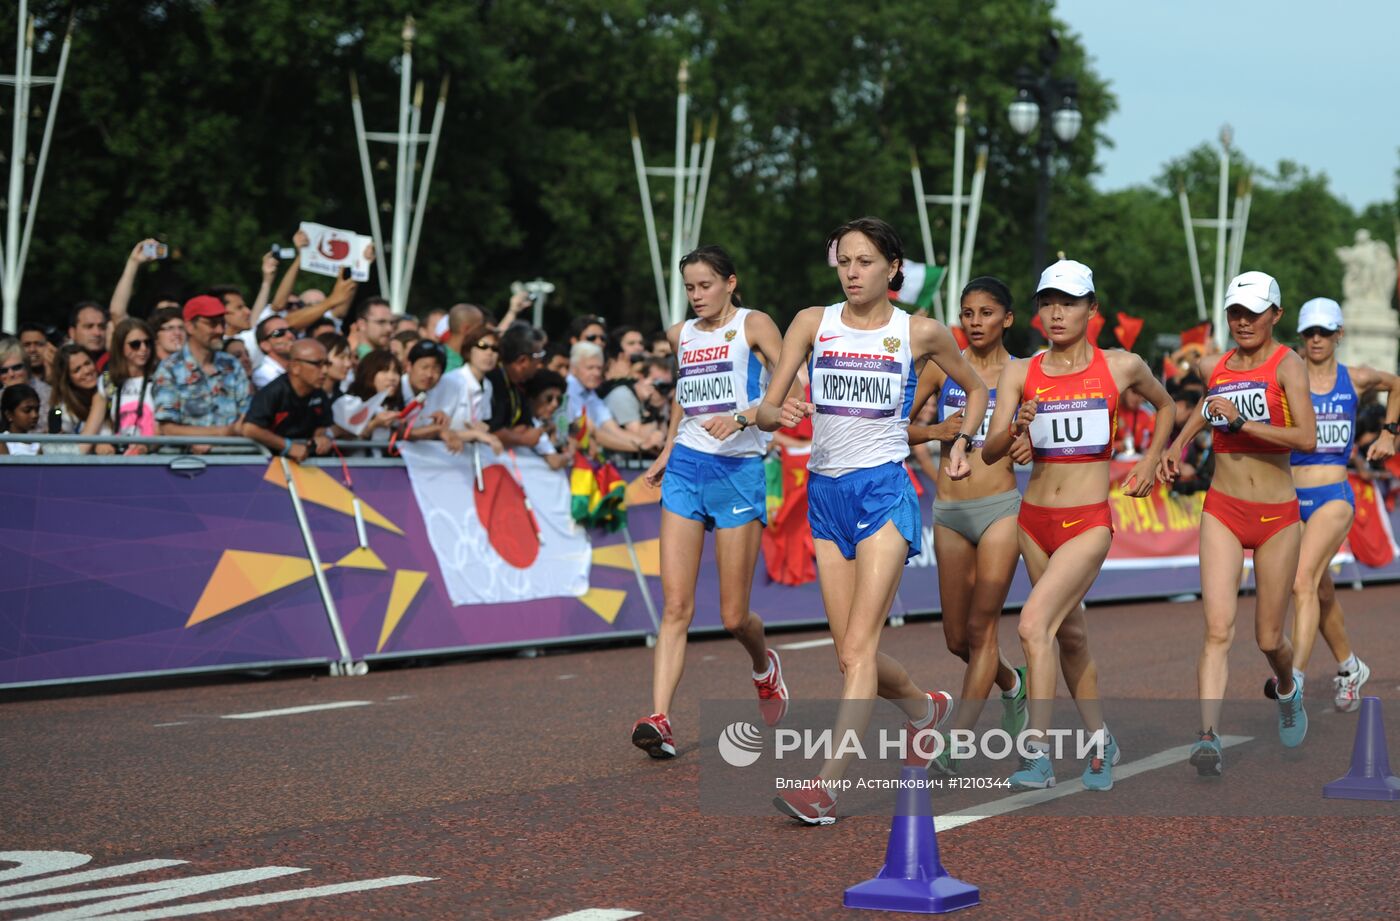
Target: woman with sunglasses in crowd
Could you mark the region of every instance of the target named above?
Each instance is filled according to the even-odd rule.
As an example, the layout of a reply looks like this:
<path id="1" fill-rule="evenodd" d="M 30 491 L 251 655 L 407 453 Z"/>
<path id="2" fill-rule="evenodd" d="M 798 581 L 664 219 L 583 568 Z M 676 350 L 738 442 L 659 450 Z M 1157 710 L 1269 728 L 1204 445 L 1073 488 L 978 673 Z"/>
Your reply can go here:
<path id="1" fill-rule="evenodd" d="M 47 413 L 51 391 L 47 383 L 37 379 L 30 370 L 24 346 L 14 340 L 0 340 L 0 390 L 13 386 L 29 385 L 39 397 L 41 417 Z"/>
<path id="2" fill-rule="evenodd" d="M 155 421 L 151 378 L 157 365 L 151 328 L 143 320 L 129 317 L 118 323 L 113 333 L 109 364 L 99 386 L 99 393 L 106 402 L 105 413 L 113 432 L 119 435 L 140 436 L 155 436 L 158 428 Z M 123 452 L 132 455 L 147 453 L 149 449 L 141 445 L 129 445 Z"/>
<path id="3" fill-rule="evenodd" d="M 47 429 L 49 434 L 66 434 L 101 435 L 110 434 L 111 428 L 106 418 L 106 401 L 99 392 L 99 377 L 95 364 L 86 350 L 72 342 L 60 347 L 55 357 L 51 385 L 53 391 L 52 402 Z M 115 453 L 113 446 L 106 444 L 51 444 L 46 446 L 45 454 L 87 454 L 110 455 Z"/>
<path id="4" fill-rule="evenodd" d="M 770 726 L 778 724 L 787 710 L 788 695 L 778 655 L 767 645 L 762 621 L 749 607 L 752 582 L 767 513 L 764 461 L 770 439 L 751 418 L 783 345 L 779 330 L 768 314 L 744 307 L 737 294 L 738 278 L 732 258 L 718 246 L 703 246 L 686 255 L 678 266 L 694 317 L 672 327 L 670 337 L 680 358 L 680 382 L 664 447 L 645 475 L 648 484 L 661 487 L 662 515 L 660 545 L 664 610 L 653 661 L 652 713 L 634 723 L 631 742 L 654 758 L 671 758 L 676 752 L 669 713 L 684 670 L 688 631 L 694 616 L 696 587 L 707 531 L 714 531 L 721 622 L 747 653 L 762 718 Z"/>
<path id="5" fill-rule="evenodd" d="M 1301 305 L 1298 324 L 1317 432 L 1316 445 L 1312 451 L 1294 450 L 1289 458 L 1303 525 L 1297 572 L 1293 588 L 1294 620 L 1292 635 L 1294 680 L 1301 685 L 1319 628 L 1339 667 L 1333 680 L 1335 708 L 1348 712 L 1360 707 L 1360 692 L 1371 671 L 1353 652 L 1328 571 L 1331 561 L 1349 532 L 1355 513 L 1355 498 L 1346 472 L 1355 439 L 1358 406 L 1364 394 L 1381 388 L 1389 392 L 1384 430 L 1366 453 L 1366 460 L 1379 463 L 1395 454 L 1396 431 L 1400 431 L 1400 376 L 1359 365 L 1348 366 L 1338 363 L 1335 350 L 1343 334 L 1343 314 L 1339 303 L 1327 298 L 1315 298 Z M 1265 693 L 1276 698 L 1275 679 L 1271 678 Z"/>
<path id="6" fill-rule="evenodd" d="M 494 326 L 483 324 L 467 335 L 463 341 L 462 352 L 466 360 L 462 367 L 446 375 L 441 387 L 456 387 L 455 403 L 448 411 L 450 425 L 442 431 L 442 439 L 452 453 L 460 452 L 467 443 L 484 443 L 498 455 L 505 450 L 500 440 L 490 432 L 489 423 L 491 417 L 492 383 L 489 377 L 499 364 L 499 334 Z"/>
<path id="7" fill-rule="evenodd" d="M 1221 356 L 1202 359 L 1199 370 L 1209 389 L 1161 462 L 1158 477 L 1168 484 L 1177 478 L 1182 448 L 1207 425 L 1212 426 L 1212 445 L 1216 458 L 1214 475 L 1203 505 L 1200 529 L 1200 573 L 1206 631 L 1197 671 L 1202 725 L 1188 760 L 1201 776 L 1219 776 L 1223 771 L 1222 746 L 1219 739 L 1220 716 L 1228 680 L 1228 653 L 1233 642 L 1244 550 L 1252 550 L 1256 588 L 1255 639 L 1274 674 L 1280 742 L 1290 748 L 1301 744 L 1309 728 L 1300 682 L 1294 676 L 1294 650 L 1284 627 L 1292 589 L 1297 576 L 1302 532 L 1299 503 L 1289 462 L 1291 451 L 1310 453 L 1316 449 L 1316 420 L 1304 360 L 1273 337 L 1282 312 L 1280 287 L 1274 277 L 1253 270 L 1233 278 L 1225 294 L 1225 316 L 1236 347 Z"/>

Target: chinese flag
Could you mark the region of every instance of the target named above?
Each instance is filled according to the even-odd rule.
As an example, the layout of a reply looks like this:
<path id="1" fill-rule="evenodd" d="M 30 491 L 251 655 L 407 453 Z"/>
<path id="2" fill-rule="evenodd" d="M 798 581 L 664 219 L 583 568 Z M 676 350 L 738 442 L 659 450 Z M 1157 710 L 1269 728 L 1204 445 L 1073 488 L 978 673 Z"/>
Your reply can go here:
<path id="1" fill-rule="evenodd" d="M 961 326 L 951 326 L 949 329 L 958 345 L 959 349 L 966 349 L 968 345 L 968 339 Z"/>
<path id="2" fill-rule="evenodd" d="M 1143 327 L 1144 319 L 1133 317 L 1120 311 L 1117 315 L 1117 323 L 1114 329 L 1115 336 L 1124 349 L 1131 350 Z"/>
<path id="3" fill-rule="evenodd" d="M 1396 548 L 1387 525 L 1387 513 L 1373 484 L 1354 475 L 1348 476 L 1356 499 L 1356 512 L 1347 540 L 1357 561 L 1369 567 L 1376 568 L 1387 566 L 1395 557 Z"/>
<path id="4" fill-rule="evenodd" d="M 1210 324 L 1207 320 L 1180 333 L 1181 346 L 1185 346 L 1189 344 L 1196 344 L 1204 346 L 1207 342 L 1210 330 Z"/>
<path id="5" fill-rule="evenodd" d="M 785 451 L 782 458 L 783 472 L 783 502 L 778 511 L 771 517 L 762 535 L 762 545 L 765 567 L 771 580 L 780 584 L 799 585 L 814 581 L 816 577 L 814 549 L 808 518 L 806 455 L 796 455 Z"/>

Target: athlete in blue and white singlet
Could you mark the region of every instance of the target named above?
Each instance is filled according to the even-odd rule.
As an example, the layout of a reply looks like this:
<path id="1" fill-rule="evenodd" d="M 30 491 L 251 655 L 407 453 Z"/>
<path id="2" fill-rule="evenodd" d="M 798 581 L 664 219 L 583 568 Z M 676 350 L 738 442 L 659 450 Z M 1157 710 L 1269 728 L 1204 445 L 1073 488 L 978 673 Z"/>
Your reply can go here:
<path id="1" fill-rule="evenodd" d="M 741 307 L 735 292 L 738 282 L 731 259 L 720 247 L 706 246 L 686 255 L 679 265 L 690 305 L 697 315 L 667 331 L 680 366 L 667 445 L 644 477 L 651 486 L 661 485 L 660 557 L 664 607 L 654 660 L 652 713 L 633 725 L 632 742 L 654 758 L 670 758 L 676 754 L 668 712 L 683 671 L 688 630 L 695 613 L 696 587 L 706 531 L 714 530 L 719 581 L 720 621 L 748 652 L 761 715 L 768 725 L 776 725 L 786 712 L 788 695 L 777 652 L 766 646 L 762 621 L 749 610 L 750 589 L 766 517 L 765 454 L 771 437 L 750 419 L 781 351 L 781 335 L 770 316 Z"/>
<path id="2" fill-rule="evenodd" d="M 986 386 L 962 357 L 948 329 L 933 319 L 910 316 L 890 302 L 887 290 L 901 287 L 902 245 L 892 227 L 876 218 L 864 218 L 841 226 L 828 239 L 827 250 L 835 252 L 838 277 L 847 297 L 843 303 L 801 310 L 787 330 L 778 367 L 757 415 L 759 424 L 766 432 L 794 425 L 811 416 L 813 428 L 807 497 L 821 590 L 843 674 L 843 699 L 834 738 L 859 737 L 869 723 L 870 703 L 877 695 L 897 704 L 907 714 L 905 764 L 928 766 L 934 755 L 933 733 L 951 712 L 951 694 L 923 691 L 897 661 L 879 652 L 879 637 L 908 558 L 919 552 L 922 529 L 918 505 L 904 461 L 909 452 L 907 431 L 917 383 L 917 367 L 930 358 L 946 370 L 969 394 L 964 430 L 950 448 L 950 474 L 957 479 L 968 475 L 967 442 L 980 424 L 986 403 Z M 824 762 L 815 781 L 785 792 L 773 802 L 783 812 L 807 824 L 830 824 L 837 790 L 849 758 L 835 757 Z M 802 363 L 809 364 L 811 402 L 789 394 Z"/>
<path id="3" fill-rule="evenodd" d="M 1339 666 L 1333 681 L 1335 707 L 1347 712 L 1359 708 L 1362 687 L 1370 675 L 1369 667 L 1353 653 L 1329 570 L 1332 560 L 1349 531 L 1355 514 L 1355 500 L 1346 469 L 1353 452 L 1358 405 L 1363 395 L 1375 389 L 1388 389 L 1387 421 L 1391 425 L 1373 442 L 1367 458 L 1380 461 L 1395 454 L 1395 424 L 1400 418 L 1400 377 L 1363 366 L 1346 367 L 1336 361 L 1336 347 L 1342 335 L 1343 314 L 1339 305 L 1329 298 L 1315 298 L 1302 305 L 1299 316 L 1300 352 L 1305 361 L 1317 432 L 1315 449 L 1308 452 L 1293 451 L 1290 457 L 1291 471 L 1304 525 L 1293 595 L 1295 613 L 1292 637 L 1295 680 L 1301 684 L 1319 628 Z"/>

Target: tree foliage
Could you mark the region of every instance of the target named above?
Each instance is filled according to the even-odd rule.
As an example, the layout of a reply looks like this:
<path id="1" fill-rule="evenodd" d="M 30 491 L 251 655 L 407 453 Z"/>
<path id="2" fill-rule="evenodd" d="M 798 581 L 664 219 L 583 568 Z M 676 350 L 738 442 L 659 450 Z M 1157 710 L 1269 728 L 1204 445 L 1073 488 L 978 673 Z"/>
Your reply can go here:
<path id="1" fill-rule="evenodd" d="M 952 182 L 952 111 L 958 94 L 968 97 L 970 144 L 987 144 L 991 160 L 973 272 L 1007 277 L 1023 303 L 1029 293 L 1035 156 L 1005 122 L 1018 66 L 1033 66 L 1048 29 L 1063 35 L 1057 75 L 1077 80 L 1084 130 L 1055 156 L 1049 245 L 1095 266 L 1107 306 L 1147 316 L 1150 332 L 1175 331 L 1195 317 L 1173 186 L 1183 176 L 1200 213 L 1213 198 L 1213 156 L 1203 147 L 1171 162 L 1159 184 L 1099 195 L 1089 181 L 1114 99 L 1076 36 L 1066 34 L 1048 0 L 887 0 L 861 5 L 762 0 L 482 0 L 472 3 L 259 0 L 251 4 L 93 0 L 79 5 L 69 70 L 25 280 L 22 316 L 57 316 L 78 297 L 106 297 L 133 242 L 158 234 L 178 256 L 141 276 L 137 309 L 165 291 L 181 295 L 227 280 L 252 285 L 261 253 L 271 242 L 287 243 L 299 219 L 369 230 L 347 89 L 350 73 L 358 74 L 369 130 L 393 130 L 397 113 L 399 35 L 405 13 L 417 16 L 414 72 L 426 82 L 425 132 L 439 79 L 452 81 L 410 306 L 417 313 L 465 299 L 501 306 L 511 280 L 543 275 L 559 285 L 546 324 L 558 328 L 569 313 L 588 311 L 650 327 L 656 324 L 655 291 L 629 146 L 628 115 L 635 112 L 651 164 L 669 166 L 673 144 L 676 65 L 689 58 L 693 114 L 718 121 L 718 143 L 703 236 L 735 254 L 746 299 L 784 319 L 799 307 L 840 296 L 820 246 L 829 228 L 859 214 L 880 214 L 902 231 L 909 255 L 922 259 L 909 167 L 911 150 L 921 159 L 927 192 L 947 192 Z M 1289 301 L 1338 290 L 1341 272 L 1330 249 L 1346 241 L 1357 218 L 1328 191 L 1325 178 L 1284 163 L 1269 174 L 1259 168 L 1246 262 L 1278 273 Z M 34 0 L 40 35 L 36 71 L 52 73 L 69 3 Z M 379 144 L 371 148 L 379 199 L 387 207 L 394 150 Z M 653 182 L 663 253 L 668 253 L 670 185 Z M 933 233 L 940 259 L 948 246 L 947 208 L 936 208 Z M 1364 219 L 1380 239 L 1392 237 L 1381 213 Z M 0 10 L 0 36 L 13 35 L 15 9 Z"/>

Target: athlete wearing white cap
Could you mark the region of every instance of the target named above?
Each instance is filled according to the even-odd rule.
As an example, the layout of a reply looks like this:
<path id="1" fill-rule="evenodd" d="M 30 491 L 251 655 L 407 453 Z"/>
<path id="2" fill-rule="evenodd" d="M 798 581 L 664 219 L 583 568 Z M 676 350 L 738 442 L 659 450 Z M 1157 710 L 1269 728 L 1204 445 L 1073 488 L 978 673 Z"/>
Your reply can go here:
<path id="1" fill-rule="evenodd" d="M 1309 392 L 1316 419 L 1317 441 L 1313 451 L 1293 451 L 1289 460 L 1298 497 L 1303 530 L 1293 594 L 1295 612 L 1292 635 L 1294 680 L 1302 685 L 1316 634 L 1320 629 L 1339 666 L 1334 682 L 1334 705 L 1347 712 L 1359 708 L 1362 688 L 1371 671 L 1352 651 L 1328 567 L 1350 529 L 1355 513 L 1355 499 L 1346 472 L 1354 444 L 1358 404 L 1366 393 L 1378 389 L 1389 390 L 1385 428 L 1367 452 L 1367 461 L 1379 462 L 1393 456 L 1400 413 L 1400 377 L 1364 366 L 1344 366 L 1336 360 L 1336 347 L 1343 335 L 1343 312 L 1335 300 L 1315 297 L 1302 305 L 1299 316 L 1300 352 L 1306 363 Z M 1265 694 L 1277 695 L 1271 678 Z"/>

